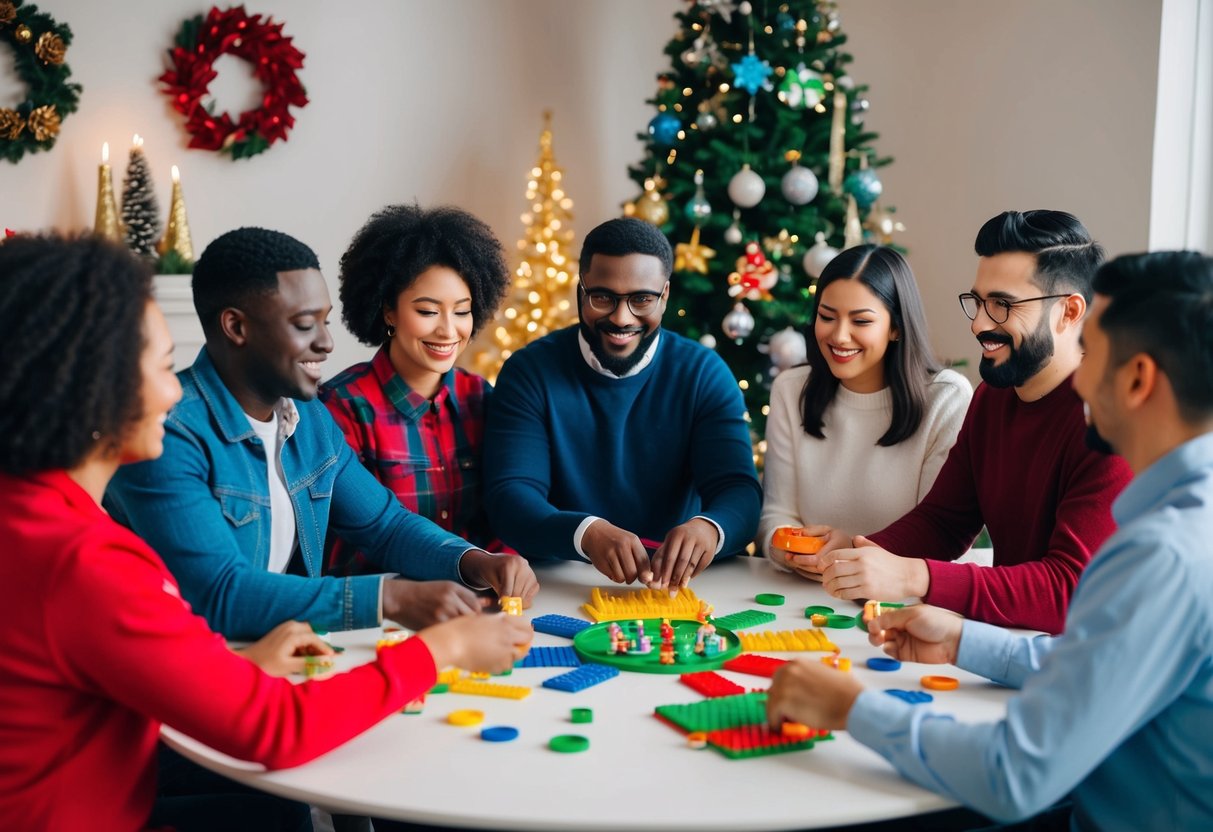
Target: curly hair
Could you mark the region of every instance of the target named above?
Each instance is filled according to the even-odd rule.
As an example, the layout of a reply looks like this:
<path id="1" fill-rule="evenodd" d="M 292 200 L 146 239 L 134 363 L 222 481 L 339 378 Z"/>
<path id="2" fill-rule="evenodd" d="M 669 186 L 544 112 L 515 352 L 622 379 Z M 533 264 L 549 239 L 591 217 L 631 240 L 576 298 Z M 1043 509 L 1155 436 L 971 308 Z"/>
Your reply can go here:
<path id="1" fill-rule="evenodd" d="M 278 273 L 303 269 L 319 269 L 319 261 L 311 248 L 285 233 L 254 227 L 244 227 L 223 234 L 208 245 L 194 266 L 192 284 L 194 306 L 205 332 L 212 333 L 218 324 L 219 315 L 224 308 L 241 307 L 251 296 L 272 294 L 278 290 Z"/>
<path id="2" fill-rule="evenodd" d="M 359 229 L 340 261 L 339 294 L 345 326 L 363 344 L 376 347 L 388 341 L 384 309 L 394 307 L 399 295 L 430 267 L 441 266 L 454 270 L 467 284 L 471 294 L 474 335 L 492 318 L 505 296 L 511 281 L 502 246 L 487 224 L 461 209 L 450 207 L 423 209 L 416 205 L 391 205 L 377 212 Z"/>
<path id="3" fill-rule="evenodd" d="M 74 467 L 82 462 L 100 441 L 114 448 L 142 411 L 140 357 L 145 343 L 143 320 L 146 304 L 152 297 L 152 270 L 124 248 L 94 237 L 13 237 L 0 246 L 0 368 L 0 469 L 15 474 Z"/>

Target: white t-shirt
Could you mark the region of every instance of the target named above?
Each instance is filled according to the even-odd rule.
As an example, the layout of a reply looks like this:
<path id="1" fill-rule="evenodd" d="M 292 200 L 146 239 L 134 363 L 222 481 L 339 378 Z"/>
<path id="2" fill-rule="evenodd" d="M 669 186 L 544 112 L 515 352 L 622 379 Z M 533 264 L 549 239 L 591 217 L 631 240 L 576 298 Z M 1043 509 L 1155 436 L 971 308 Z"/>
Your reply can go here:
<path id="1" fill-rule="evenodd" d="M 870 394 L 856 394 L 841 386 L 823 414 L 824 440 L 807 435 L 801 423 L 801 394 L 811 368 L 804 366 L 783 371 L 773 381 L 766 433 L 767 447 L 763 475 L 764 499 L 757 539 L 761 551 L 769 555 L 771 535 L 778 527 L 826 524 L 853 534 L 868 534 L 879 531 L 915 507 L 928 492 L 957 436 L 973 392 L 967 379 L 953 370 L 941 370 L 928 386 L 926 408 L 916 434 L 891 447 L 878 446 L 876 441 L 888 430 L 892 416 L 892 394 L 889 388 Z"/>
<path id="2" fill-rule="evenodd" d="M 268 571 L 278 573 L 286 571 L 296 544 L 296 518 L 286 485 L 280 457 L 280 436 L 278 413 L 276 409 L 268 422 L 261 422 L 246 414 L 247 419 L 265 447 L 267 462 L 267 476 L 270 501 L 271 535 Z"/>

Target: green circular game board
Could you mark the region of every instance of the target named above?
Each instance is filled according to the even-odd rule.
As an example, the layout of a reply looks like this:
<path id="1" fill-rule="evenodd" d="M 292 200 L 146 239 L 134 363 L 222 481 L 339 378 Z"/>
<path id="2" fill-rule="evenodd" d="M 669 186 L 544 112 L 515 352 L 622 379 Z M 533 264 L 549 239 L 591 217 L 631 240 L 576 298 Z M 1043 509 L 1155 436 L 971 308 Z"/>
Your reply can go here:
<path id="1" fill-rule="evenodd" d="M 651 637 L 652 649 L 648 654 L 619 654 L 610 652 L 609 622 L 601 622 L 583 630 L 574 637 L 573 646 L 579 657 L 584 661 L 613 666 L 625 671 L 666 674 L 679 674 L 718 669 L 726 661 L 742 653 L 740 641 L 732 631 L 718 626 L 715 632 L 725 638 L 725 649 L 713 656 L 697 655 L 693 653 L 699 621 L 670 620 L 675 632 L 675 664 L 666 665 L 660 664 L 660 631 L 661 619 L 643 619 L 645 635 Z M 622 628 L 630 640 L 635 637 L 635 620 L 621 620 L 617 622 Z"/>

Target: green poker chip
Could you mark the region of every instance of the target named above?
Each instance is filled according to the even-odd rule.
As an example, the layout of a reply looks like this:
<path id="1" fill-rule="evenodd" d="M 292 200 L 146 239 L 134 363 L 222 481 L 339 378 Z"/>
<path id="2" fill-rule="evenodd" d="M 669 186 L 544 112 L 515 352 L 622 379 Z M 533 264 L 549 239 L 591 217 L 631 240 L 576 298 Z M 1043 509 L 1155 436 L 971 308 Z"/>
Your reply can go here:
<path id="1" fill-rule="evenodd" d="M 850 628 L 856 626 L 857 621 L 855 616 L 838 614 L 828 614 L 826 617 L 826 622 L 825 626 L 829 628 L 842 629 Z"/>
<path id="2" fill-rule="evenodd" d="M 570 735 L 559 735 L 551 738 L 549 742 L 549 748 L 554 751 L 561 753 L 576 753 L 588 750 L 590 743 L 589 739 L 585 736 L 568 734 Z"/>
<path id="3" fill-rule="evenodd" d="M 593 713 L 592 709 L 586 708 L 573 708 L 571 712 L 571 721 L 574 723 L 593 723 Z"/>
<path id="4" fill-rule="evenodd" d="M 759 604 L 770 606 L 782 606 L 786 600 L 784 595 L 775 593 L 761 593 L 755 596 L 755 601 Z"/>
<path id="5" fill-rule="evenodd" d="M 822 605 L 813 605 L 805 607 L 804 611 L 804 615 L 806 618 L 810 618 L 814 615 L 824 615 L 828 616 L 834 614 L 835 610 L 831 607 Z"/>

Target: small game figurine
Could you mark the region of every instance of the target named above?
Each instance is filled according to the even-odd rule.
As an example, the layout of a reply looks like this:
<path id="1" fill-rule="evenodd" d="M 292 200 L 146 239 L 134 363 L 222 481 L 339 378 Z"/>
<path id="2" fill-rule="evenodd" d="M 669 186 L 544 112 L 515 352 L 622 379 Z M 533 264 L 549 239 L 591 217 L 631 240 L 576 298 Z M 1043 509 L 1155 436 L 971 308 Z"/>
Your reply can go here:
<path id="1" fill-rule="evenodd" d="M 609 638 L 610 652 L 617 654 L 626 654 L 629 649 L 629 642 L 618 622 L 611 621 L 608 625 L 607 629 Z"/>
<path id="2" fill-rule="evenodd" d="M 660 629 L 661 643 L 659 660 L 661 664 L 675 664 L 674 636 L 674 629 L 668 619 L 663 619 Z"/>
<path id="3" fill-rule="evenodd" d="M 633 648 L 632 652 L 643 655 L 646 655 L 652 651 L 651 638 L 644 633 L 644 621 L 638 618 L 635 622 L 635 630 L 636 636 L 633 643 Z"/>
<path id="4" fill-rule="evenodd" d="M 719 645 L 716 636 L 716 629 L 714 625 L 705 614 L 705 619 L 696 632 L 696 638 L 695 653 L 698 655 L 715 655 L 719 650 Z"/>
<path id="5" fill-rule="evenodd" d="M 510 616 L 521 616 L 523 613 L 523 602 L 521 597 L 515 596 L 501 596 L 499 600 L 501 609 L 504 614 Z"/>

